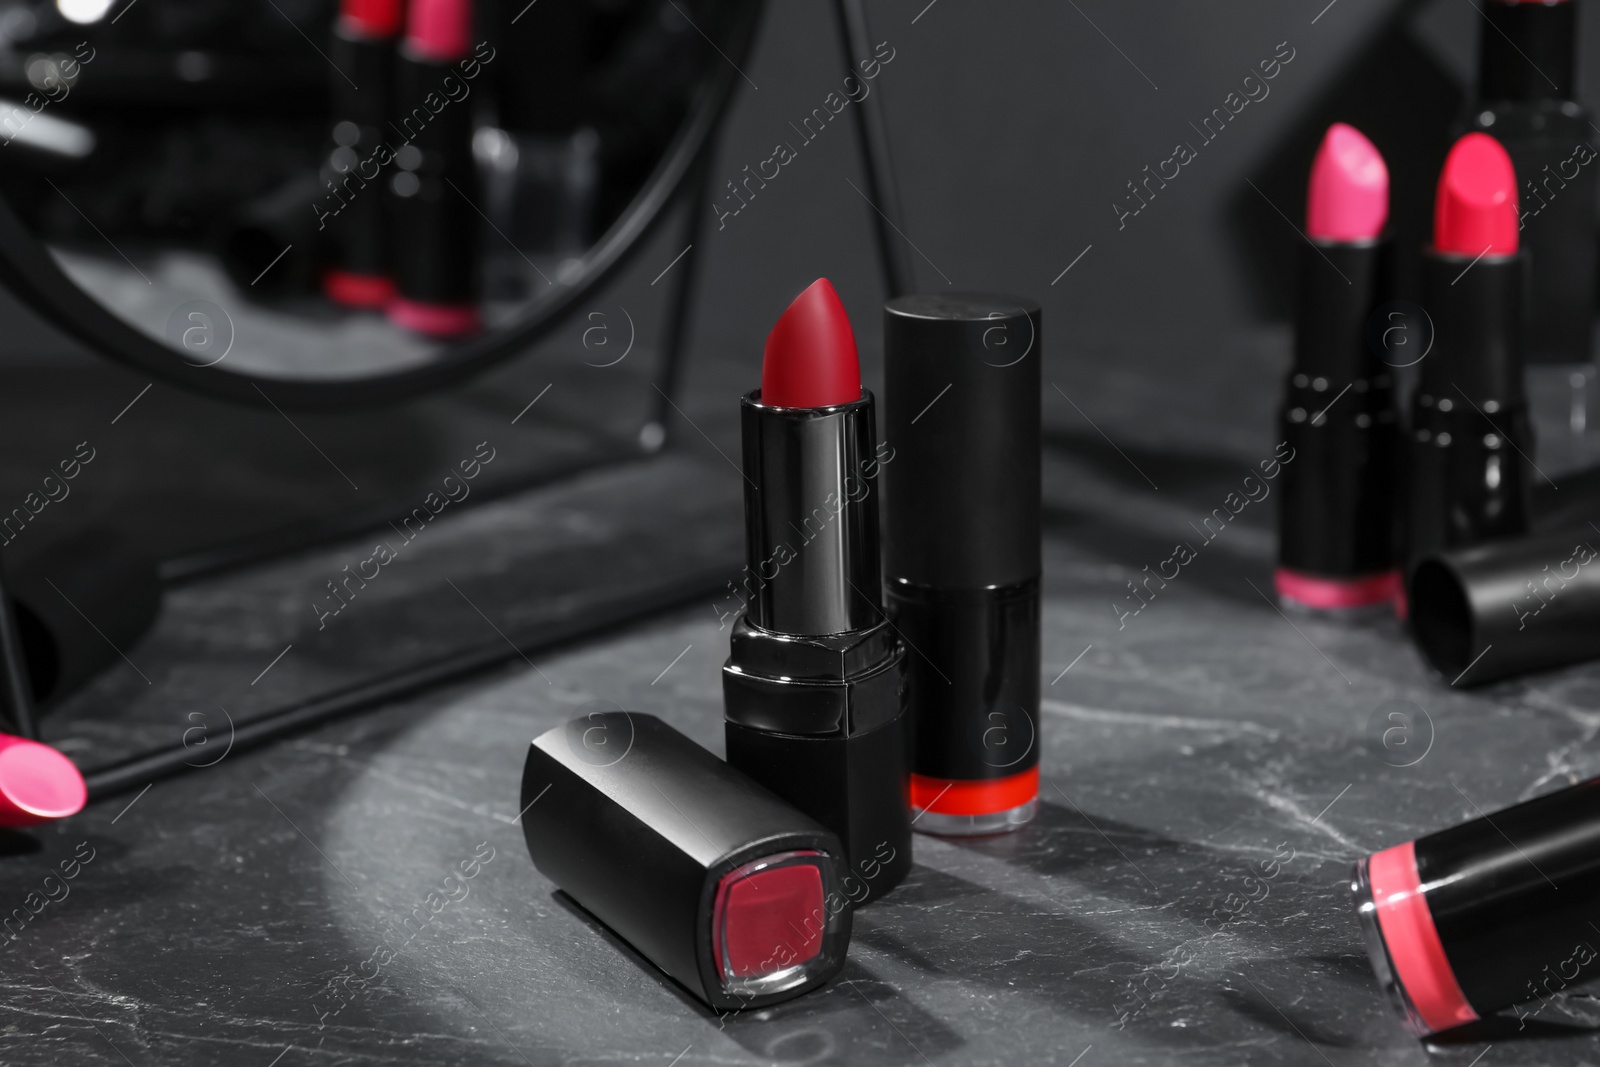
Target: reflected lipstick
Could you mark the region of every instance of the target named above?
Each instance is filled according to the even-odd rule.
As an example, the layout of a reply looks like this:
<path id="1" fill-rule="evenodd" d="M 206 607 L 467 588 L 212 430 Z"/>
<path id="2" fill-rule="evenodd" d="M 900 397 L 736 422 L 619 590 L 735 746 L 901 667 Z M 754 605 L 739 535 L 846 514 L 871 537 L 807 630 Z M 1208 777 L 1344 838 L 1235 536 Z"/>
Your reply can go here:
<path id="1" fill-rule="evenodd" d="M 1454 144 L 1441 173 L 1436 199 L 1434 247 L 1424 256 L 1424 307 L 1434 327 L 1431 353 L 1422 361 L 1420 379 L 1411 407 L 1408 473 L 1407 582 L 1418 561 L 1439 551 L 1526 532 L 1529 520 L 1530 464 L 1533 442 L 1524 390 L 1522 336 L 1527 258 L 1520 252 L 1515 173 L 1509 156 L 1497 141 L 1482 133 L 1469 133 Z"/>
<path id="2" fill-rule="evenodd" d="M 398 129 L 411 139 L 395 153 L 397 171 L 390 180 L 395 203 L 397 296 L 387 305 L 388 316 L 397 326 L 440 338 L 459 338 L 477 333 L 481 325 L 477 301 L 477 238 L 480 221 L 475 207 L 476 173 L 472 154 L 473 118 L 466 102 L 448 98 L 454 65 L 471 51 L 473 0 L 411 0 L 406 37 L 398 62 Z"/>
<path id="3" fill-rule="evenodd" d="M 332 81 L 334 116 L 331 150 L 324 167 L 324 180 L 333 187 L 355 183 L 349 203 L 331 223 L 331 251 L 329 267 L 323 277 L 323 291 L 331 301 L 350 307 L 382 309 L 395 294 L 389 257 L 386 201 L 379 191 L 363 192 L 368 179 L 359 173 L 384 143 L 390 113 L 395 39 L 402 25 L 403 0 L 344 0 L 332 39 L 331 58 L 336 69 Z"/>
<path id="4" fill-rule="evenodd" d="M 1388 171 L 1381 155 L 1366 137 L 1348 124 L 1331 125 L 1314 159 L 1308 190 L 1307 235 L 1313 245 L 1303 257 L 1294 357 L 1279 418 L 1280 432 L 1300 459 L 1284 471 L 1279 512 L 1279 559 L 1274 582 L 1282 603 L 1307 610 L 1339 612 L 1390 603 L 1398 592 L 1393 479 L 1398 441 L 1391 372 L 1367 342 L 1372 314 L 1382 295 L 1389 193 Z"/>
<path id="5" fill-rule="evenodd" d="M 901 881 L 911 864 L 903 647 L 882 610 L 876 493 L 878 471 L 893 455 L 875 447 L 874 400 L 862 387 L 854 335 L 842 304 L 829 281 L 820 278 L 794 300 L 767 338 L 761 387 L 741 402 L 747 562 L 738 592 L 747 608 L 735 625 L 723 677 L 727 761 L 834 832 L 842 840 L 848 862 L 842 877 L 843 892 L 856 905 L 874 899 Z"/>

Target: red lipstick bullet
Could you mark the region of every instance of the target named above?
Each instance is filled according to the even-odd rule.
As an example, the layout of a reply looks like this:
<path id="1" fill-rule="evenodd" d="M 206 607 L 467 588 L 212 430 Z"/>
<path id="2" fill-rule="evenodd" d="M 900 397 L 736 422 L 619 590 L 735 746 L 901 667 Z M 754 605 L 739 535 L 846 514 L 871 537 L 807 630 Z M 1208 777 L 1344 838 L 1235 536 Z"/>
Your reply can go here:
<path id="1" fill-rule="evenodd" d="M 776 407 L 811 408 L 847 404 L 861 398 L 859 360 L 852 327 L 837 293 L 827 278 L 820 278 L 794 299 L 770 333 L 765 344 L 761 393 L 765 404 Z"/>
<path id="2" fill-rule="evenodd" d="M 903 646 L 882 611 L 878 527 L 877 476 L 887 454 L 875 445 L 874 399 L 861 388 L 854 332 L 831 284 L 820 278 L 791 304 L 767 338 L 762 388 L 745 396 L 742 409 L 747 565 L 734 592 L 747 607 L 735 626 L 723 675 L 727 761 L 837 834 L 845 847 L 844 893 L 856 905 L 874 899 L 902 880 L 911 863 Z"/>
<path id="3" fill-rule="evenodd" d="M 1528 530 L 1533 440 L 1525 396 L 1523 344 L 1526 257 L 1518 248 L 1516 177 L 1509 156 L 1496 140 L 1480 132 L 1461 137 L 1449 154 L 1440 177 L 1436 201 L 1434 247 L 1424 255 L 1424 307 L 1434 327 L 1431 351 L 1421 363 L 1420 381 L 1412 400 L 1408 470 L 1407 591 L 1411 612 L 1422 611 L 1409 582 L 1418 561 L 1441 551 L 1524 533 Z"/>
<path id="4" fill-rule="evenodd" d="M 1280 435 L 1294 449 L 1295 461 L 1283 469 L 1278 517 L 1279 555 L 1275 583 L 1280 602 L 1304 610 L 1341 613 L 1390 603 L 1399 591 L 1394 489 L 1398 436 L 1391 370 L 1377 355 L 1383 349 L 1368 343 L 1372 316 L 1383 294 L 1388 243 L 1382 236 L 1388 214 L 1389 175 L 1382 156 L 1366 137 L 1348 124 L 1331 125 L 1314 159 L 1308 188 L 1307 235 L 1313 244 L 1303 254 L 1293 362 L 1279 415 Z"/>

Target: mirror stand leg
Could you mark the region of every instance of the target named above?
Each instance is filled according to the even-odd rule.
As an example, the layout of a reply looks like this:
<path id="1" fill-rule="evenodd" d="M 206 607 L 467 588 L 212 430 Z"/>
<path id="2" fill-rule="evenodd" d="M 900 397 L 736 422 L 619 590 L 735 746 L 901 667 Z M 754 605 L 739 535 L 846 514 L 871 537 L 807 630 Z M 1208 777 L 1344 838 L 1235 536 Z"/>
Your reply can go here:
<path id="1" fill-rule="evenodd" d="M 29 675 L 12 604 L 5 587 L 5 580 L 0 575 L 0 716 L 11 733 L 28 739 L 37 740 L 38 734 Z"/>
<path id="2" fill-rule="evenodd" d="M 715 139 L 708 139 L 688 179 L 683 186 L 689 202 L 685 230 L 691 246 L 679 272 L 668 314 L 656 386 L 658 397 L 654 405 L 653 422 L 646 426 L 641 438 L 649 451 L 655 451 L 667 442 L 673 398 L 681 385 L 684 348 L 687 340 L 692 301 L 700 254 L 693 251 L 693 244 L 699 240 L 705 217 L 705 205 L 710 200 L 711 164 L 715 147 Z M 655 447 L 648 447 L 653 440 Z"/>
<path id="3" fill-rule="evenodd" d="M 887 297 L 891 299 L 915 291 L 915 272 L 902 241 L 897 240 L 902 212 L 892 164 L 881 85 L 852 108 L 867 195 L 873 208 L 872 217 L 875 239 Z M 847 72 L 855 74 L 857 61 L 870 58 L 872 49 L 863 0 L 835 0 L 834 8 L 839 28 L 841 47 Z"/>

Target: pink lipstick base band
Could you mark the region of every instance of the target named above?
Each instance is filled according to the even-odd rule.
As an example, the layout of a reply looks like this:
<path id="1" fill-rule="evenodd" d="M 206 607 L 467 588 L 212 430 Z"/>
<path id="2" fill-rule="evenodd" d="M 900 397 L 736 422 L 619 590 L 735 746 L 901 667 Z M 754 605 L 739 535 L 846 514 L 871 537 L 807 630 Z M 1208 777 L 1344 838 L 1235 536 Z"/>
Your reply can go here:
<path id="1" fill-rule="evenodd" d="M 391 321 L 408 330 L 438 337 L 462 337 L 477 333 L 481 327 L 481 321 L 477 307 L 470 305 L 441 305 L 420 303 L 397 297 L 387 304 L 386 313 Z"/>
<path id="2" fill-rule="evenodd" d="M 1412 841 L 1369 856 L 1357 865 L 1354 883 L 1360 916 L 1373 966 L 1406 1024 L 1419 1035 L 1441 1032 L 1473 1022 L 1480 1018 L 1462 992 L 1440 940 L 1420 882 Z"/>
<path id="3" fill-rule="evenodd" d="M 1274 574 L 1275 589 L 1279 597 L 1295 606 L 1313 610 L 1330 611 L 1358 609 L 1391 603 L 1402 592 L 1399 572 L 1393 571 L 1351 579 L 1335 579 L 1321 578 L 1279 567 Z"/>

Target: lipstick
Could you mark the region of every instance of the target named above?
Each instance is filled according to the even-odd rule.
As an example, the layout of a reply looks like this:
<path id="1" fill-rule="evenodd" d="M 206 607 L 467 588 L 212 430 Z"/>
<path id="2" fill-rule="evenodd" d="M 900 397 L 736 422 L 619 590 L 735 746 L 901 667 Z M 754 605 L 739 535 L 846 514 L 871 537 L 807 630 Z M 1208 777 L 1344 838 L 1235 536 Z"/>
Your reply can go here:
<path id="1" fill-rule="evenodd" d="M 1516 181 L 1510 157 L 1492 136 L 1471 132 L 1453 145 L 1441 174 L 1436 195 L 1434 246 L 1424 254 L 1424 306 L 1434 326 L 1432 350 L 1421 363 L 1420 380 L 1411 402 L 1408 468 L 1407 577 L 1419 560 L 1444 550 L 1523 533 L 1528 529 L 1533 441 L 1524 391 L 1522 337 L 1527 255 L 1519 251 Z"/>
<path id="2" fill-rule="evenodd" d="M 652 715 L 619 711 L 593 713 L 547 731 L 532 741 L 521 780 L 522 821 L 528 851 L 539 871 L 661 970 L 714 1009 L 760 1008 L 799 996 L 837 973 L 844 961 L 851 929 L 851 912 L 840 881 L 841 846 L 836 836 Z"/>
<path id="3" fill-rule="evenodd" d="M 1589 920 L 1593 902 L 1600 889 L 1600 779 L 1592 779 L 1371 855 L 1354 865 L 1351 888 L 1371 963 L 1393 1006 L 1412 1033 L 1423 1035 L 1451 1029 L 1513 1005 L 1521 1021 L 1537 1015 L 1549 997 L 1599 974 L 1600 937 Z"/>
<path id="4" fill-rule="evenodd" d="M 861 386 L 855 336 L 832 284 L 820 278 L 794 300 L 766 339 L 761 388 L 743 397 L 741 409 L 747 563 L 737 591 L 747 608 L 735 625 L 723 677 L 727 761 L 840 836 L 847 859 L 841 875 L 847 896 L 857 905 L 879 897 L 902 879 L 911 864 L 903 647 L 882 609 L 876 484 L 885 451 L 875 448 L 874 400 Z"/>
<path id="5" fill-rule="evenodd" d="M 482 327 L 477 302 L 477 254 L 479 217 L 474 206 L 477 182 L 472 149 L 473 121 L 470 107 L 450 89 L 454 64 L 468 56 L 472 41 L 473 0 L 410 0 L 406 34 L 397 62 L 398 114 L 391 120 L 409 140 L 395 152 L 396 171 L 390 180 L 395 216 L 396 295 L 386 307 L 393 323 L 416 332 L 447 339 L 473 335 Z"/>
<path id="6" fill-rule="evenodd" d="M 322 278 L 323 293 L 329 300 L 349 307 L 382 309 L 394 295 L 387 241 L 386 201 L 381 189 L 365 189 L 381 176 L 376 160 L 391 115 L 394 45 L 402 23 L 403 0 L 344 0 L 332 37 L 330 55 L 333 65 L 331 146 L 323 168 L 323 183 L 341 192 L 339 213 L 328 220 L 328 266 Z"/>
<path id="7" fill-rule="evenodd" d="M 66 756 L 48 745 L 11 735 L 0 734 L 0 827 L 20 828 L 67 817 L 81 810 L 87 801 L 87 789 L 80 771 Z"/>
<path id="8" fill-rule="evenodd" d="M 884 468 L 886 597 L 896 626 L 910 648 L 906 664 L 913 739 L 911 802 L 919 832 L 956 835 L 997 833 L 1016 829 L 1030 821 L 1037 810 L 1039 746 L 1041 526 L 1041 316 L 1032 300 L 977 294 L 926 294 L 895 298 L 885 309 L 886 442 L 895 452 Z"/>
<path id="9" fill-rule="evenodd" d="M 1522 243 L 1529 253 L 1530 305 L 1525 331 L 1526 358 L 1530 364 L 1589 364 L 1596 282 L 1594 133 L 1587 110 L 1575 100 L 1576 0 L 1488 0 L 1482 6 L 1477 97 L 1467 127 L 1494 135 L 1505 147 L 1520 178 Z"/>
<path id="10" fill-rule="evenodd" d="M 1391 603 L 1399 590 L 1394 491 L 1398 436 L 1391 372 L 1366 341 L 1371 318 L 1385 288 L 1389 183 L 1387 168 L 1379 151 L 1356 128 L 1338 122 L 1329 127 L 1313 161 L 1308 192 L 1306 234 L 1312 244 L 1302 256 L 1299 311 L 1296 321 L 1295 354 L 1279 416 L 1279 433 L 1293 448 L 1298 460 L 1284 470 L 1278 514 L 1279 554 L 1274 583 L 1281 603 L 1306 610 L 1339 613 Z"/>

